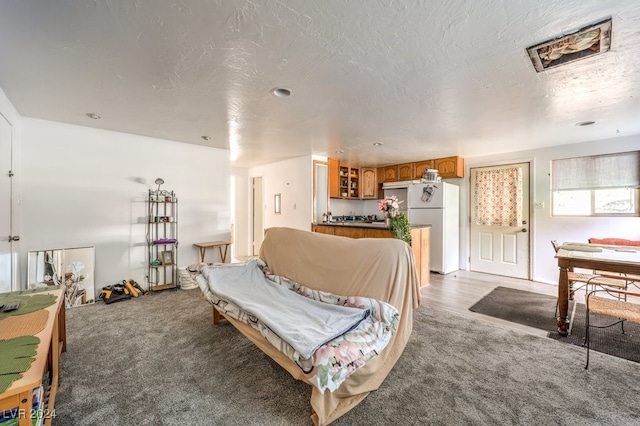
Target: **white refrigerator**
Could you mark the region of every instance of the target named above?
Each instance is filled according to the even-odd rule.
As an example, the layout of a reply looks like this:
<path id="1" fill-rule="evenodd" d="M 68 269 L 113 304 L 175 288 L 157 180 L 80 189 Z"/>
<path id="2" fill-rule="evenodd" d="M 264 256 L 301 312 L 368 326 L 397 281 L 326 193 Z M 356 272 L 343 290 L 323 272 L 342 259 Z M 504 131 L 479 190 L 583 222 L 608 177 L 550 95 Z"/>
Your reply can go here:
<path id="1" fill-rule="evenodd" d="M 459 232 L 460 228 L 459 207 L 459 186 L 444 182 L 434 183 L 411 183 L 405 188 L 384 189 L 384 196 L 395 195 L 399 200 L 403 201 L 400 205 L 400 209 L 406 213 L 409 221 L 413 225 L 430 225 L 430 270 L 442 274 L 447 274 L 459 270 Z"/>

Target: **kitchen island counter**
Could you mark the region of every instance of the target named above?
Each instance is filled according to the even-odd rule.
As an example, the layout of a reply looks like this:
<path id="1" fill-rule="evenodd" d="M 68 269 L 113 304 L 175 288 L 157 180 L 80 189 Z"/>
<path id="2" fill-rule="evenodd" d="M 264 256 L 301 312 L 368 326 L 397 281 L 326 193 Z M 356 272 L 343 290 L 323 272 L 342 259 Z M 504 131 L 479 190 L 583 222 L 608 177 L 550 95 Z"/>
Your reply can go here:
<path id="1" fill-rule="evenodd" d="M 327 234 L 352 238 L 395 238 L 393 231 L 384 225 L 383 221 L 378 222 L 346 221 L 345 222 L 317 223 L 312 223 L 312 231 Z M 422 287 L 429 283 L 429 278 L 430 266 L 429 261 L 430 253 L 429 249 L 430 241 L 430 233 L 431 225 L 413 225 L 411 228 L 411 247 L 415 258 L 416 270 Z"/>
<path id="2" fill-rule="evenodd" d="M 379 229 L 390 230 L 385 225 L 384 221 L 365 222 L 361 221 L 339 221 L 341 222 L 318 223 L 312 223 L 312 227 L 318 226 L 322 226 L 333 227 L 331 226 L 343 227 L 364 228 Z M 431 227 L 431 225 L 411 225 L 411 228 L 414 229 L 427 227 Z"/>

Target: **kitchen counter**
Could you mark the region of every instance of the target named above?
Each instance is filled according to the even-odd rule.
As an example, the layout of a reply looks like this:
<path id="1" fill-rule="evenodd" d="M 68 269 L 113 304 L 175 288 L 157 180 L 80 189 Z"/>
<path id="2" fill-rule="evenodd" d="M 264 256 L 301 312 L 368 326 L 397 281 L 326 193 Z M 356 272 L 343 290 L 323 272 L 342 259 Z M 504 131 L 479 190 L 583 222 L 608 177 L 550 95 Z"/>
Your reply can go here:
<path id="1" fill-rule="evenodd" d="M 344 237 L 355 238 L 395 238 L 393 231 L 384 225 L 384 221 L 369 222 L 367 221 L 339 221 L 341 222 L 321 223 L 312 223 L 312 231 L 327 234 Z M 422 287 L 429 283 L 429 276 L 430 268 L 429 263 L 430 225 L 413 225 L 411 231 L 411 248 L 414 254 L 416 270 Z"/>
<path id="2" fill-rule="evenodd" d="M 319 223 L 312 223 L 313 226 L 332 226 L 347 227 L 368 228 L 383 229 L 387 229 L 384 221 L 331 221 L 333 222 Z"/>
<path id="3" fill-rule="evenodd" d="M 385 225 L 384 221 L 375 221 L 371 222 L 363 221 L 339 221 L 341 222 L 319 223 L 312 223 L 312 227 L 315 226 L 333 226 L 344 227 L 363 228 L 384 229 L 388 229 Z M 431 227 L 431 225 L 411 225 L 411 229 L 415 229 L 427 227 Z"/>

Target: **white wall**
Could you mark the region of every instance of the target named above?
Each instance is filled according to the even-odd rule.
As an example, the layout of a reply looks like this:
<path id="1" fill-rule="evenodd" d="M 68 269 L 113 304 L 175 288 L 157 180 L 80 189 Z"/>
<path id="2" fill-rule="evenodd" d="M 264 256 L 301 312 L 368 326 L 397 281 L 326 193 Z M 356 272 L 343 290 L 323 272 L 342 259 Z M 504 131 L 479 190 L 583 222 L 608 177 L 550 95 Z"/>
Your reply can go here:
<path id="1" fill-rule="evenodd" d="M 330 210 L 333 216 L 339 216 L 352 215 L 361 216 L 366 215 L 366 216 L 375 214 L 381 220 L 384 216 L 378 209 L 378 205 L 379 199 L 371 200 L 360 200 L 338 199 L 331 198 L 330 201 Z"/>
<path id="2" fill-rule="evenodd" d="M 288 227 L 305 230 L 311 230 L 313 194 L 313 165 L 312 156 L 304 156 L 249 169 L 249 186 L 252 178 L 261 176 L 263 184 L 263 200 L 264 204 L 262 207 L 265 229 L 272 227 Z M 282 204 L 282 214 L 274 214 L 274 196 L 277 192 L 281 194 Z"/>
<path id="3" fill-rule="evenodd" d="M 20 210 L 22 229 L 21 250 L 24 269 L 27 251 L 95 245 L 96 259 L 96 289 L 131 277 L 141 284 L 146 283 L 145 240 L 147 190 L 158 188 L 153 182 L 159 176 L 166 182 L 162 189 L 174 190 L 179 203 L 178 229 L 179 233 L 178 258 L 179 267 L 194 263 L 199 259 L 192 243 L 228 239 L 230 230 L 229 151 L 218 149 L 28 118 L 22 118 L 22 185 Z"/>
<path id="4" fill-rule="evenodd" d="M 469 168 L 527 161 L 531 162 L 531 201 L 532 275 L 533 280 L 556 284 L 558 277 L 558 270 L 550 240 L 554 239 L 561 243 L 567 241 L 585 242 L 592 237 L 615 237 L 640 240 L 640 217 L 617 218 L 595 217 L 551 217 L 550 165 L 554 159 L 630 151 L 640 149 L 640 135 L 546 148 L 542 149 L 481 157 L 465 158 L 465 178 L 451 182 L 461 186 L 461 222 L 460 245 L 460 265 L 469 270 L 468 260 L 469 254 L 469 204 L 470 200 L 469 183 Z M 544 208 L 533 208 L 535 202 L 544 202 Z"/>
<path id="5" fill-rule="evenodd" d="M 232 219 L 234 223 L 234 243 L 232 247 L 234 256 L 250 256 L 251 220 L 251 181 L 249 178 L 249 169 L 245 168 L 231 168 L 231 172 L 232 176 L 235 180 L 235 217 Z"/>

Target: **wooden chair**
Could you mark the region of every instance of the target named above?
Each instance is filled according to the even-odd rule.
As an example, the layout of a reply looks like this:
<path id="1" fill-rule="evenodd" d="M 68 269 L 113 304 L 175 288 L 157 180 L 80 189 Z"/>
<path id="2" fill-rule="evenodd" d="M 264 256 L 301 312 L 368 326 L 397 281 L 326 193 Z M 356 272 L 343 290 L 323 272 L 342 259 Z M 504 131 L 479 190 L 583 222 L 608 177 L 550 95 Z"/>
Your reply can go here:
<path id="1" fill-rule="evenodd" d="M 586 294 L 586 333 L 585 342 L 587 349 L 587 353 L 585 369 L 588 369 L 589 363 L 590 341 L 590 331 L 591 327 L 602 328 L 610 327 L 619 323 L 622 324 L 621 330 L 624 334 L 624 321 L 629 321 L 640 324 L 640 304 L 632 298 L 640 298 L 640 293 L 634 293 L 622 290 L 609 288 L 599 288 L 591 291 Z M 590 315 L 595 313 L 618 319 L 610 324 L 602 326 L 595 326 L 590 323 Z M 627 296 L 632 296 L 631 300 Z"/>
<path id="2" fill-rule="evenodd" d="M 575 291 L 584 288 L 587 293 L 590 285 L 594 289 L 599 286 L 606 288 L 611 288 L 627 290 L 628 281 L 622 277 L 610 275 L 600 271 L 584 272 L 577 272 L 570 270 L 567 271 L 569 286 L 569 300 L 574 300 L 575 292 Z M 574 301 L 571 314 L 568 329 L 570 334 L 572 327 L 577 305 Z M 556 254 L 561 247 L 556 240 L 552 240 L 551 242 Z M 556 302 L 555 316 L 557 319 L 558 311 L 558 305 Z M 577 283 L 581 284 L 575 288 L 574 286 Z"/>
<path id="3" fill-rule="evenodd" d="M 624 249 L 628 248 L 630 250 L 640 250 L 640 240 L 631 240 L 619 238 L 589 238 L 589 244 L 614 245 Z M 601 274 L 611 278 L 622 278 L 626 281 L 627 287 L 632 284 L 633 285 L 640 289 L 640 276 L 628 274 L 617 274 L 613 275 L 606 273 Z"/>

